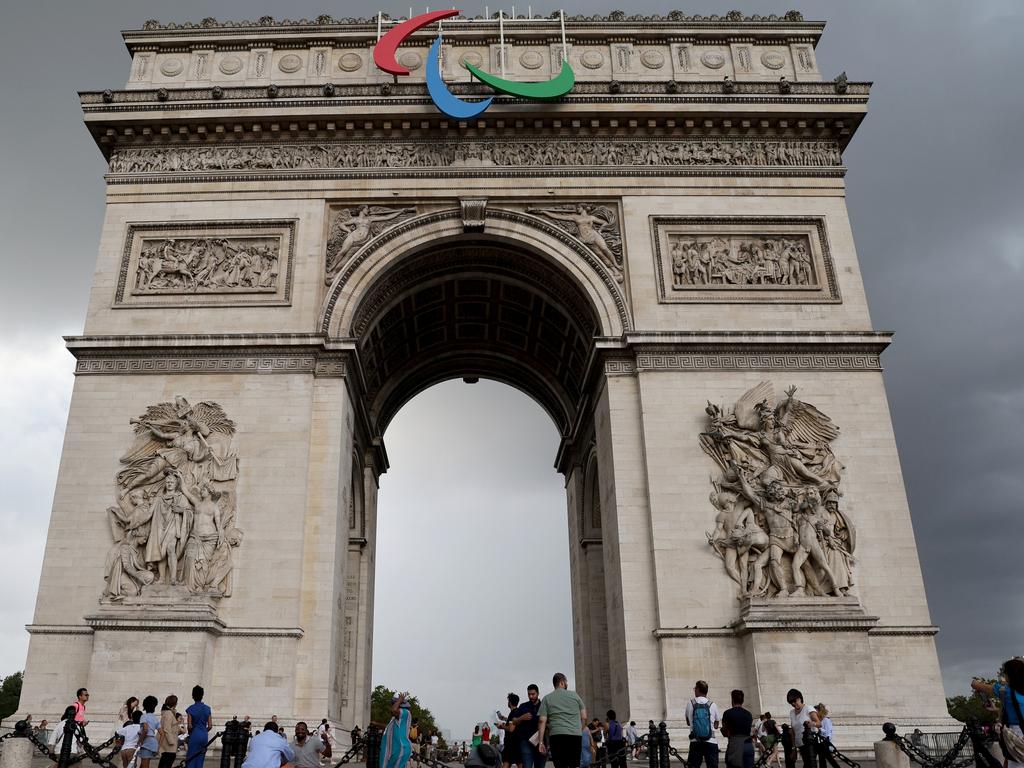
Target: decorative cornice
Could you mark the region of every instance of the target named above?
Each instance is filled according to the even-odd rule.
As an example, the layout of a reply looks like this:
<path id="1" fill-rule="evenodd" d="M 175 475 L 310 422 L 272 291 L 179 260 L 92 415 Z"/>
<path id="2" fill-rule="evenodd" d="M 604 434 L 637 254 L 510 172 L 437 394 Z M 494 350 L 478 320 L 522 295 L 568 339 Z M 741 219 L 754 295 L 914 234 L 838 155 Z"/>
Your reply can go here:
<path id="1" fill-rule="evenodd" d="M 821 22 L 805 21 L 802 12 L 791 10 L 782 15 L 744 15 L 736 10 L 723 15 L 686 14 L 678 10 L 671 10 L 666 15 L 658 14 L 645 15 L 637 14 L 628 15 L 622 11 L 615 11 L 605 15 L 574 14 L 565 16 L 565 22 L 573 24 L 657 24 L 664 25 L 706 23 L 725 26 L 739 24 L 798 24 L 813 28 L 822 26 Z M 164 24 L 154 19 L 147 20 L 139 30 L 129 30 L 125 32 L 126 37 L 154 31 L 188 31 L 223 29 L 241 29 L 310 28 L 319 31 L 329 31 L 324 28 L 362 26 L 377 30 L 378 17 L 335 17 L 325 14 L 312 19 L 275 19 L 268 15 L 255 20 L 221 21 L 213 17 L 207 17 L 198 22 L 169 23 Z M 471 20 L 497 23 L 497 16 L 486 17 L 482 16 L 468 17 L 460 14 L 452 21 Z M 521 15 L 506 19 L 504 23 L 511 25 L 528 18 Z M 557 13 L 547 16 L 548 21 L 558 22 L 560 17 Z M 388 14 L 383 14 L 382 19 L 393 21 Z"/>
<path id="2" fill-rule="evenodd" d="M 637 371 L 670 371 L 703 370 L 739 371 L 754 370 L 761 371 L 782 370 L 849 371 L 882 371 L 878 354 L 841 354 L 829 353 L 807 354 L 788 354 L 737 352 L 712 352 L 708 353 L 665 354 L 647 354 L 637 355 Z"/>
<path id="3" fill-rule="evenodd" d="M 37 624 L 30 624 L 25 626 L 27 633 L 35 635 L 90 635 L 94 633 L 93 628 L 87 625 L 59 625 Z"/>

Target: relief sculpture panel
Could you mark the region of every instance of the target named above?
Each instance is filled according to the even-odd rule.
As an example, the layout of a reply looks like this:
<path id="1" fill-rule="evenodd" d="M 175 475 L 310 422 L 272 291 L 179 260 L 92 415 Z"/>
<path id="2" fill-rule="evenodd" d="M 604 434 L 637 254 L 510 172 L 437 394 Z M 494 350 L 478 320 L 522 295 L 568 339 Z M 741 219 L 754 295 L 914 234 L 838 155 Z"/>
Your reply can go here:
<path id="1" fill-rule="evenodd" d="M 839 303 L 841 299 L 822 219 L 814 218 L 787 219 L 762 217 L 743 218 L 651 217 L 660 301 L 664 303 L 736 303 L 757 302 L 780 303 Z"/>
<path id="2" fill-rule="evenodd" d="M 289 303 L 291 290 L 292 246 L 295 225 L 293 221 L 260 221 L 256 222 L 206 222 L 133 224 L 129 226 L 114 306 L 189 306 L 273 304 L 280 305 Z"/>
<path id="3" fill-rule="evenodd" d="M 846 596 L 854 585 L 856 530 L 849 516 L 841 508 L 840 484 L 843 467 L 831 449 L 840 431 L 830 418 L 814 406 L 796 398 L 796 387 L 790 387 L 777 405 L 772 382 L 762 382 L 744 394 L 731 409 L 708 402 L 709 427 L 699 438 L 702 449 L 720 467 L 722 474 L 712 481 L 711 505 L 717 510 L 714 530 L 706 534 L 710 546 L 723 560 L 727 574 L 739 586 L 739 597 Z"/>
<path id="4" fill-rule="evenodd" d="M 232 442 L 236 428 L 219 404 L 206 401 L 193 404 L 180 395 L 172 401 L 150 406 L 140 417 L 131 420 L 137 440 L 120 460 L 123 467 L 116 475 L 116 503 L 107 510 L 114 543 L 106 558 L 102 602 L 115 602 L 142 595 L 229 597 L 233 588 L 233 550 L 241 544 L 242 532 L 235 526 L 238 461 Z"/>

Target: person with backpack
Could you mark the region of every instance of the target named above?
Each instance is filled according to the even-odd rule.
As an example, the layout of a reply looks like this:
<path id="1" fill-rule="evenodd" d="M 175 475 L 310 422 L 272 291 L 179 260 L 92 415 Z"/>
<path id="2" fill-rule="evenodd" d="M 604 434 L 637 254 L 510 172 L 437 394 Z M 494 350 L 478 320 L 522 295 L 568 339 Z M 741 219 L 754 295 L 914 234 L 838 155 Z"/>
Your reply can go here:
<path id="1" fill-rule="evenodd" d="M 716 704 L 710 701 L 708 697 L 709 687 L 707 681 L 697 680 L 694 689 L 694 698 L 687 703 L 685 714 L 687 724 L 690 728 L 690 745 L 687 761 L 688 768 L 698 768 L 703 760 L 708 768 L 718 768 L 719 747 L 713 733 L 720 727 L 720 715 Z"/>

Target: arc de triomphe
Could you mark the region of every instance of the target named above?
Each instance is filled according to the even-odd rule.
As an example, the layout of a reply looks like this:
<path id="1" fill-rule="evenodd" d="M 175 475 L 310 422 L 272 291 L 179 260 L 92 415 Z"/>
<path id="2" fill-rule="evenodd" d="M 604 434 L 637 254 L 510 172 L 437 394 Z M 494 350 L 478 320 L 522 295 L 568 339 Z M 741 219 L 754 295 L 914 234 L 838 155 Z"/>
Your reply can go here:
<path id="1" fill-rule="evenodd" d="M 373 65 L 378 19 L 148 24 L 123 34 L 133 61 L 124 89 L 81 93 L 86 124 L 109 163 L 106 212 L 84 334 L 67 339 L 77 370 L 28 657 L 21 711 L 57 714 L 81 684 L 92 691 L 91 720 L 111 718 L 126 694 L 185 692 L 199 681 L 218 711 L 366 723 L 370 688 L 377 487 L 389 464 L 382 436 L 396 410 L 421 390 L 444 379 L 486 377 L 511 384 L 537 399 L 561 432 L 555 466 L 566 480 L 577 685 L 590 705 L 677 724 L 696 678 L 711 678 L 718 693 L 742 687 L 752 710 L 782 710 L 789 686 L 830 703 L 850 745 L 877 739 L 883 719 L 934 728 L 946 719 L 935 645 L 880 367 L 890 336 L 872 329 L 844 198 L 843 151 L 865 115 L 869 84 L 821 75 L 814 50 L 825 25 L 800 17 L 685 16 L 574 17 L 548 20 L 446 20 L 441 74 L 455 95 L 471 99 L 491 92 L 468 78 L 467 63 L 516 81 L 544 81 L 560 71 L 563 49 L 577 82 L 570 94 L 550 104 L 499 96 L 481 116 L 459 121 L 437 111 L 424 84 L 433 30 L 418 31 L 398 51 L 409 77 L 393 78 Z"/>

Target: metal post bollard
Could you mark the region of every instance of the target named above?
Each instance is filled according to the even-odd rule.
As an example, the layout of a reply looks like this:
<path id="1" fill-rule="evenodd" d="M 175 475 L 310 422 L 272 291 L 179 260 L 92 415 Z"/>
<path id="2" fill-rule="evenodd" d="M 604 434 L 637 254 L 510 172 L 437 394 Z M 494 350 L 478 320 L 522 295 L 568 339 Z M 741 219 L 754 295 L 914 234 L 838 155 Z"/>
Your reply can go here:
<path id="1" fill-rule="evenodd" d="M 367 730 L 367 768 L 373 768 L 380 762 L 381 742 L 381 733 L 379 728 L 375 725 L 371 725 Z"/>
<path id="2" fill-rule="evenodd" d="M 237 747 L 241 730 L 241 726 L 237 719 L 226 722 L 221 741 L 221 748 L 220 768 L 231 768 L 231 759 L 235 754 Z"/>
<path id="3" fill-rule="evenodd" d="M 74 718 L 74 712 L 72 707 L 67 708 L 72 711 L 70 717 L 65 710 L 65 718 L 63 724 L 63 734 L 61 744 L 61 748 L 57 764 L 58 768 L 66 768 L 70 763 L 73 748 L 77 731 L 77 724 Z"/>
<path id="4" fill-rule="evenodd" d="M 658 746 L 659 733 L 652 720 L 649 730 L 647 744 L 648 768 L 658 768 L 659 753 Z"/>
<path id="5" fill-rule="evenodd" d="M 659 768 L 670 768 L 670 739 L 665 722 L 660 722 L 658 729 Z"/>

